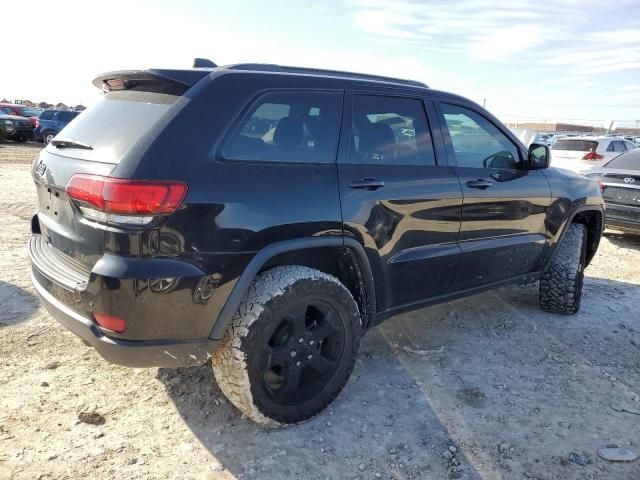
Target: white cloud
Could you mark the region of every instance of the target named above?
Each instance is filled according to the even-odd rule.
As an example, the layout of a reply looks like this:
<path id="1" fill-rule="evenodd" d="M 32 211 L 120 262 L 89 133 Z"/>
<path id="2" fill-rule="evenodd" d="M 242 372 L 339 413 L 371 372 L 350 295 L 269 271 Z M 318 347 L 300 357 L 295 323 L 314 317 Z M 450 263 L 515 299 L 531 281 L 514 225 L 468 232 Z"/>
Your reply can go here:
<path id="1" fill-rule="evenodd" d="M 571 73 L 585 75 L 640 69 L 640 34 L 638 13 L 636 0 L 622 0 L 607 5 L 597 0 L 563 0 L 542 3 L 537 0 L 517 0 L 501 3 L 488 0 L 465 0 L 457 2 L 438 0 L 427 2 L 415 1 L 352 0 L 355 7 L 355 24 L 366 32 L 380 36 L 421 42 L 427 50 L 438 44 L 440 51 L 464 52 L 472 59 L 493 62 L 509 62 L 525 59 L 529 65 L 549 65 L 557 68 L 568 67 Z M 612 23 L 606 19 L 616 19 Z"/>
<path id="2" fill-rule="evenodd" d="M 487 35 L 477 36 L 471 46 L 471 52 L 477 58 L 483 60 L 500 60 L 508 58 L 518 53 L 540 44 L 542 42 L 541 33 L 541 27 L 534 25 L 519 25 L 517 26 L 507 27 Z"/>

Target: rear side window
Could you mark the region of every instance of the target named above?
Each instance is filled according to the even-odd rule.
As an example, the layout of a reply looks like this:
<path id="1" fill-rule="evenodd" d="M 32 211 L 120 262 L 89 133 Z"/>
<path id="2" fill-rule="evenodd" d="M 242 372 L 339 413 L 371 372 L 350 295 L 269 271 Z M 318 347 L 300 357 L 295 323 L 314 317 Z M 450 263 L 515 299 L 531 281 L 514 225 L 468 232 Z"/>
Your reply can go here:
<path id="1" fill-rule="evenodd" d="M 39 117 L 42 120 L 49 120 L 53 119 L 55 115 L 55 111 L 49 110 L 45 110 L 47 111 L 42 112 Z"/>
<path id="2" fill-rule="evenodd" d="M 435 165 L 435 159 L 425 111 L 422 100 L 398 97 L 390 97 L 370 95 L 353 95 L 351 144 L 349 159 L 351 163 L 402 165 Z"/>
<path id="3" fill-rule="evenodd" d="M 182 97 L 163 93 L 131 90 L 121 90 L 108 93 L 69 124 L 60 133 L 58 138 L 69 139 L 92 146 L 92 150 L 62 149 L 46 147 L 56 154 L 109 163 L 118 163 L 129 149 L 135 148 L 142 141 L 148 141 L 157 134 L 156 128 L 166 125 L 167 120 L 173 118 L 169 111 L 175 103 L 188 101 Z M 58 112 L 70 114 L 74 112 Z"/>
<path id="4" fill-rule="evenodd" d="M 58 120 L 62 122 L 70 122 L 73 117 L 73 113 L 69 111 L 62 111 L 58 112 Z"/>
<path id="5" fill-rule="evenodd" d="M 342 94 L 338 92 L 273 92 L 261 96 L 251 108 L 234 132 L 223 150 L 223 156 L 227 159 L 235 160 L 316 163 L 335 163 L 341 112 Z"/>
<path id="6" fill-rule="evenodd" d="M 606 150 L 606 151 L 611 152 L 624 152 L 627 150 L 623 141 L 611 141 L 609 145 Z"/>
<path id="7" fill-rule="evenodd" d="M 623 169 L 628 170 L 636 170 L 640 171 L 640 149 L 634 149 L 634 150 L 619 156 L 607 163 L 606 166 L 608 168 Z"/>
<path id="8" fill-rule="evenodd" d="M 589 152 L 596 151 L 598 145 L 597 141 L 582 140 L 564 139 L 557 140 L 552 146 L 551 149 L 556 150 L 572 151 L 585 152 Z"/>

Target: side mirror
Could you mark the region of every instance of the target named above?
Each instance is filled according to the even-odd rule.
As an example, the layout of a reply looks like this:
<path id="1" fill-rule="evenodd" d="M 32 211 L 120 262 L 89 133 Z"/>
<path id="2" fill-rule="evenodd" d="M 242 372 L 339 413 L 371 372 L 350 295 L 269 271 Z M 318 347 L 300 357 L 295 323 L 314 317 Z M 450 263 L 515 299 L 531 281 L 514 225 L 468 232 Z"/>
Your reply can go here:
<path id="1" fill-rule="evenodd" d="M 541 169 L 545 169 L 549 167 L 551 155 L 549 147 L 546 145 L 533 143 L 529 146 L 528 155 L 529 166 L 531 170 Z"/>

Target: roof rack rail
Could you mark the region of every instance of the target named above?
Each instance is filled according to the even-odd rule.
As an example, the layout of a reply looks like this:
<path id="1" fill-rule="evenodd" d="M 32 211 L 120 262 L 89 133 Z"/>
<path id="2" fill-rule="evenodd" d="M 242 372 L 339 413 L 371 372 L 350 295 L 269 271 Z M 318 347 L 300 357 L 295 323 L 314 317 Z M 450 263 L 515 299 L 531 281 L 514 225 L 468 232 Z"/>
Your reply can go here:
<path id="1" fill-rule="evenodd" d="M 284 66 L 273 64 L 243 63 L 245 64 L 235 64 L 224 67 L 225 68 L 235 70 L 244 70 L 288 73 L 312 75 L 327 75 L 342 78 L 369 80 L 428 88 L 425 83 L 413 80 L 403 79 L 378 75 L 351 72 L 325 69 L 308 68 L 304 67 Z"/>

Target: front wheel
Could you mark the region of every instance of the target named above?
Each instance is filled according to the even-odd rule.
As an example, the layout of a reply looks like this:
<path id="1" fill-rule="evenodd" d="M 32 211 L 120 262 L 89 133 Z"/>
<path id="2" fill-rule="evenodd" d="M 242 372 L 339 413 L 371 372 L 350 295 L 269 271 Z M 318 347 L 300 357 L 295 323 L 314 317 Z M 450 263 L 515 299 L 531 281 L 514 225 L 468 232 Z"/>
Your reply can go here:
<path id="1" fill-rule="evenodd" d="M 271 269 L 259 275 L 249 289 L 212 360 L 214 374 L 220 388 L 233 404 L 252 420 L 264 425 L 273 427 L 302 422 L 320 413 L 336 398 L 347 382 L 355 364 L 363 330 L 358 306 L 347 288 L 335 277 L 307 267 L 299 266 L 285 266 Z"/>
<path id="2" fill-rule="evenodd" d="M 47 146 L 56 135 L 56 133 L 54 132 L 49 131 L 44 133 L 43 137 L 44 142 Z"/>
<path id="3" fill-rule="evenodd" d="M 577 313 L 580 306 L 583 284 L 586 250 L 586 229 L 584 225 L 575 223 L 569 225 L 567 230 L 559 245 L 549 266 L 540 279 L 539 296 L 540 307 L 545 311 L 570 315 Z"/>

